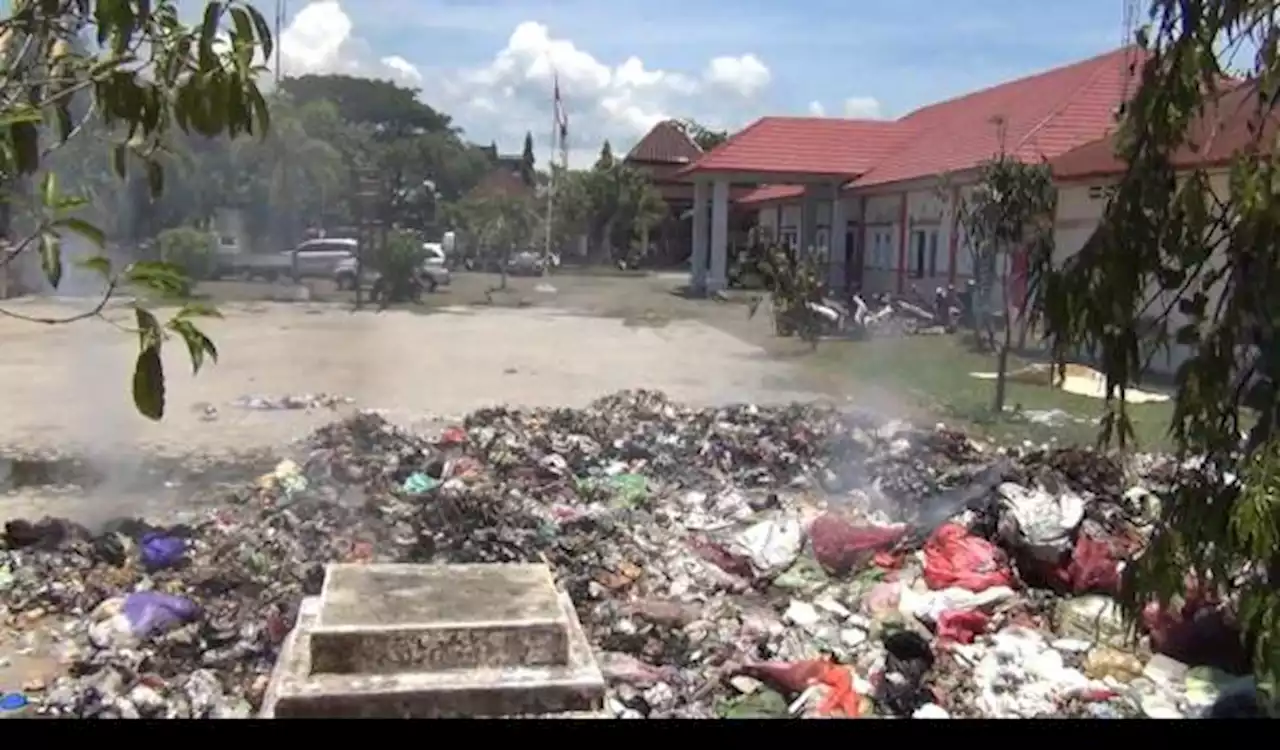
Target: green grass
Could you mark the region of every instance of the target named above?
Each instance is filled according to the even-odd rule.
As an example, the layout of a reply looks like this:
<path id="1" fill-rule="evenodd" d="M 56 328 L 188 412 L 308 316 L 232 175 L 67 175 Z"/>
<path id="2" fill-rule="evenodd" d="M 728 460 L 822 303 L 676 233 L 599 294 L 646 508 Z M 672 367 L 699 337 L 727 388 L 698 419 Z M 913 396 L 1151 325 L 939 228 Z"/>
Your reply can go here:
<path id="1" fill-rule="evenodd" d="M 995 382 L 971 377 L 971 372 L 995 372 L 996 358 L 976 352 L 957 336 L 913 336 L 857 342 L 821 342 L 817 351 L 801 359 L 808 377 L 818 389 L 840 396 L 866 397 L 869 408 L 907 407 L 915 417 L 931 417 L 1000 441 L 1030 440 L 1038 443 L 1053 440 L 1058 444 L 1094 444 L 1099 431 L 1096 419 L 1102 414 L 1104 402 L 1044 387 L 1009 382 L 1005 406 L 1027 414 L 1058 409 L 1077 419 L 1041 425 L 1015 412 L 997 416 L 992 410 Z M 1152 404 L 1132 404 L 1128 408 L 1140 448 L 1152 450 L 1167 447 L 1172 402 Z M 1010 372 L 1029 362 L 1011 356 Z"/>

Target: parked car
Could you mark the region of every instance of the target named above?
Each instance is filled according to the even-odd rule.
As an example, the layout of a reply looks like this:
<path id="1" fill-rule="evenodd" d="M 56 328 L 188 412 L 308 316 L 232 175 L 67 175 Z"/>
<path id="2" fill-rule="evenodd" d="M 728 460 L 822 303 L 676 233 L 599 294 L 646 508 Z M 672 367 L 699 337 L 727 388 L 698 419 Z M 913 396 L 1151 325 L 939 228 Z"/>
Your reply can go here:
<path id="1" fill-rule="evenodd" d="M 451 273 L 447 265 L 447 258 L 440 243 L 424 243 L 423 247 L 426 255 L 420 271 L 427 282 L 428 291 L 434 291 L 439 287 L 451 284 Z M 356 285 L 356 261 L 354 256 L 342 261 L 335 269 L 333 278 L 339 289 L 347 290 L 354 289 Z M 364 270 L 362 282 L 365 286 L 371 286 L 377 282 L 379 275 L 377 271 L 370 268 Z"/>
<path id="2" fill-rule="evenodd" d="M 297 281 L 306 278 L 331 278 L 341 263 L 347 260 L 354 261 L 357 244 L 355 239 L 318 239 L 305 241 L 293 249 L 277 253 L 259 254 L 219 253 L 219 275 L 242 276 L 247 278 L 274 281 L 280 278 L 287 278 Z"/>
<path id="3" fill-rule="evenodd" d="M 508 274 L 518 276 L 541 276 L 546 266 L 546 260 L 542 254 L 531 251 L 524 251 L 513 254 L 508 260 L 506 270 Z"/>

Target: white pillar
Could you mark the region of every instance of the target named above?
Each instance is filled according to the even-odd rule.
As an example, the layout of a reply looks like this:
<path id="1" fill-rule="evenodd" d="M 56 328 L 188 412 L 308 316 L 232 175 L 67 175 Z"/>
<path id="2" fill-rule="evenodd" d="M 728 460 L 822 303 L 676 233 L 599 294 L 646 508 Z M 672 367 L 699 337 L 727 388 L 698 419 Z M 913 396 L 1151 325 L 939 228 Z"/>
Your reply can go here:
<path id="1" fill-rule="evenodd" d="M 728 219 L 729 183 L 723 179 L 714 182 L 711 212 L 711 263 L 710 274 L 707 280 L 707 292 L 717 292 L 727 288 Z"/>
<path id="2" fill-rule="evenodd" d="M 800 243 L 801 250 L 807 252 L 816 251 L 817 239 L 817 198 L 813 187 L 806 187 L 802 200 Z"/>
<path id="3" fill-rule="evenodd" d="M 692 214 L 692 228 L 693 236 L 691 262 L 691 277 L 690 284 L 693 291 L 702 292 L 706 289 L 708 249 L 708 207 L 709 200 L 707 183 L 699 180 L 694 183 L 694 192 Z"/>
<path id="4" fill-rule="evenodd" d="M 832 198 L 830 216 L 830 225 L 828 242 L 830 263 L 828 270 L 828 286 L 833 289 L 845 289 L 847 276 L 846 267 L 847 260 L 846 225 L 845 211 L 840 192 L 841 183 L 835 183 L 831 190 Z"/>

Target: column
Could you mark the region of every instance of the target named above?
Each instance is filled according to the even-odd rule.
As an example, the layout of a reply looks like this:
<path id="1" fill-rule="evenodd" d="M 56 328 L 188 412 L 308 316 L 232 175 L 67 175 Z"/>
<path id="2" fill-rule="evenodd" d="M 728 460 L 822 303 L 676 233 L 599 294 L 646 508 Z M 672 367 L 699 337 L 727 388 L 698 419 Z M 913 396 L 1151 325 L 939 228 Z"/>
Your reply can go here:
<path id="1" fill-rule="evenodd" d="M 714 183 L 711 210 L 711 264 L 710 275 L 707 281 L 707 291 L 712 293 L 724 290 L 727 286 L 728 224 L 729 185 L 727 180 L 718 180 Z"/>
<path id="2" fill-rule="evenodd" d="M 693 291 L 700 293 L 706 290 L 708 250 L 708 183 L 700 180 L 694 183 L 694 192 L 692 214 L 692 228 L 693 236 L 691 262 L 691 275 L 690 286 Z"/>
<path id="3" fill-rule="evenodd" d="M 804 252 L 817 252 L 817 214 L 818 198 L 812 187 L 806 187 L 802 200 L 802 213 L 800 233 L 800 249 Z"/>
<path id="4" fill-rule="evenodd" d="M 831 188 L 831 203 L 829 241 L 829 254 L 830 262 L 828 272 L 828 286 L 832 289 L 844 289 L 847 285 L 848 275 L 846 269 L 847 262 L 846 223 L 844 205 L 841 199 L 841 183 L 835 183 Z"/>

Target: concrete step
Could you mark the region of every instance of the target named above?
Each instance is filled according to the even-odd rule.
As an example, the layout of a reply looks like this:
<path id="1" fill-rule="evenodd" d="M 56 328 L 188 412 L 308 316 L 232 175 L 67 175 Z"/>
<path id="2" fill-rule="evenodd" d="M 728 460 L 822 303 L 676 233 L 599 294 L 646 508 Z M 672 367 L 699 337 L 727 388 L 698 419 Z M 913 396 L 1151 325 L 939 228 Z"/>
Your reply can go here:
<path id="1" fill-rule="evenodd" d="M 296 626 L 285 641 L 262 707 L 262 718 L 364 717 L 369 718 L 524 717 L 566 718 L 603 717 L 604 681 L 568 597 L 556 593 L 552 584 L 550 590 L 560 613 L 566 649 L 564 663 L 517 666 L 481 666 L 443 669 L 413 665 L 413 653 L 392 659 L 370 660 L 377 666 L 408 664 L 412 671 L 361 674 L 324 672 L 314 669 L 313 654 L 326 652 L 315 648 L 315 633 L 323 631 L 327 609 L 324 595 L 303 600 Z M 507 571 L 515 580 L 534 581 L 531 571 Z M 449 663 L 449 658 L 428 659 L 429 664 Z M 434 649 L 445 645 L 432 640 Z M 511 661 L 509 654 L 496 662 Z M 549 575 L 546 566 L 536 566 Z M 326 584 L 326 595 L 334 590 Z"/>
<path id="2" fill-rule="evenodd" d="M 548 567 L 516 564 L 427 566 L 385 565 L 331 565 L 321 595 L 322 607 L 311 635 L 311 666 L 312 672 L 345 675 L 386 675 L 402 673 L 492 667 L 565 666 L 568 662 L 568 624 Z"/>

